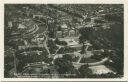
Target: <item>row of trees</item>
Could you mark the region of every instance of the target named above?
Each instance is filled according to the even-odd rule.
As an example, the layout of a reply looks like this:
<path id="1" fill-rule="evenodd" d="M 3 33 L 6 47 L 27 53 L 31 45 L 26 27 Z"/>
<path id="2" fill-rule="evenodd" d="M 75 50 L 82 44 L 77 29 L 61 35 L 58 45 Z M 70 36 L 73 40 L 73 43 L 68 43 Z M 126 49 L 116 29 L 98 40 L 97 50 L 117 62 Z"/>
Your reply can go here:
<path id="1" fill-rule="evenodd" d="M 58 70 L 59 74 L 72 74 L 74 69 L 72 62 L 72 57 L 69 55 L 64 55 L 63 58 L 59 58 L 55 59 L 54 63 L 57 67 L 58 66 L 57 72 Z"/>

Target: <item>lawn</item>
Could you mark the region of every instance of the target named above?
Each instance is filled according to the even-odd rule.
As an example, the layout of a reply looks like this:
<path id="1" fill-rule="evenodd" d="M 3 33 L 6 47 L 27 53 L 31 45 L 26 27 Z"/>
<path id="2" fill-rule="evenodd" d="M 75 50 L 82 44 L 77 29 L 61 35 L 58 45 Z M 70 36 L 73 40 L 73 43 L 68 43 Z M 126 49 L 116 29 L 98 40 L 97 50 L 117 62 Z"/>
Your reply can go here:
<path id="1" fill-rule="evenodd" d="M 82 58 L 80 62 L 81 63 L 91 63 L 98 62 L 98 60 L 90 58 Z"/>

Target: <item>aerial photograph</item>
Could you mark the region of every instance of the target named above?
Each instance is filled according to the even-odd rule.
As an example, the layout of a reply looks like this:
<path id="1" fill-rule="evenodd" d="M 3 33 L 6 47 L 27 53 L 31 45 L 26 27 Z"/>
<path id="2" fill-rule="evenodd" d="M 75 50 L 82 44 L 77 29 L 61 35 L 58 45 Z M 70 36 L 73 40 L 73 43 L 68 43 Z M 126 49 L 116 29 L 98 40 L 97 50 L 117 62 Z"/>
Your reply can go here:
<path id="1" fill-rule="evenodd" d="M 68 79 L 73 78 L 81 79 L 87 78 L 91 79 L 96 78 L 94 79 L 101 78 L 120 78 L 124 77 L 124 4 L 4 4 L 4 78 L 60 78 L 64 78 Z"/>

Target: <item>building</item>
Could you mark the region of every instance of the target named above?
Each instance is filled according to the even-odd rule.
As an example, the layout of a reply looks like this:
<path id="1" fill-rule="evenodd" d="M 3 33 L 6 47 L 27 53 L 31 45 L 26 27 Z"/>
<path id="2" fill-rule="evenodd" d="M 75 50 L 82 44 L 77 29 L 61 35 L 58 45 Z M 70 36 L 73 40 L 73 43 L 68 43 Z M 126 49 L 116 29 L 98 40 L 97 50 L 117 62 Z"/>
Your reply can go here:
<path id="1" fill-rule="evenodd" d="M 69 32 L 69 36 L 71 37 L 75 37 L 76 33 L 77 32 L 73 29 L 72 28 Z"/>
<path id="2" fill-rule="evenodd" d="M 58 38 L 62 38 L 62 31 L 57 31 L 56 34 L 57 39 Z"/>
<path id="3" fill-rule="evenodd" d="M 13 26 L 12 21 L 9 21 L 8 24 L 9 29 L 11 29 Z"/>
<path id="4" fill-rule="evenodd" d="M 43 48 L 45 46 L 42 44 L 38 45 L 33 45 L 23 46 L 25 45 L 21 46 L 18 46 L 18 49 L 21 50 L 27 49 L 30 48 L 35 48 L 40 47 L 38 48 Z"/>
<path id="5" fill-rule="evenodd" d="M 42 14 L 35 14 L 34 13 L 33 18 L 38 18 L 39 19 L 45 16 Z"/>
<path id="6" fill-rule="evenodd" d="M 76 37 L 80 34 L 78 34 L 78 29 L 77 29 L 73 27 L 72 28 L 67 26 L 67 24 L 63 24 L 62 26 L 61 24 L 61 30 L 56 32 L 56 37 L 58 38 L 71 37 Z"/>
<path id="7" fill-rule="evenodd" d="M 63 24 L 62 26 L 61 24 L 62 36 L 62 37 L 66 37 L 68 34 L 68 28 L 67 24 Z"/>
<path id="8" fill-rule="evenodd" d="M 100 75 L 103 74 L 112 73 L 116 74 L 116 72 L 115 72 L 109 68 L 105 67 L 107 66 L 101 65 L 97 65 L 99 66 L 92 66 L 88 68 L 91 69 L 93 75 L 94 74 Z"/>
<path id="9" fill-rule="evenodd" d="M 18 27 L 20 29 L 25 29 L 27 27 L 22 24 L 19 24 Z"/>

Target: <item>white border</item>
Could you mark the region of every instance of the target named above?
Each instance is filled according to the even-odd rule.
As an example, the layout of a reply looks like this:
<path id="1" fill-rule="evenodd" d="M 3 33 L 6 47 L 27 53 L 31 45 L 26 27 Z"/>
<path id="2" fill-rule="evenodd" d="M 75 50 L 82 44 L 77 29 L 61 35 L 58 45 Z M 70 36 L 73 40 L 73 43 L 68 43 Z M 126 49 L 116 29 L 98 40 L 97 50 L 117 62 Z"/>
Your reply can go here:
<path id="1" fill-rule="evenodd" d="M 0 60 L 0 74 L 1 79 L 0 81 L 128 81 L 128 73 L 127 68 L 128 70 L 128 63 L 127 65 L 128 59 L 127 60 L 128 56 L 128 50 L 127 52 L 128 46 L 128 38 L 126 38 L 128 35 L 127 36 L 128 28 L 128 1 L 126 0 L 2 0 L 4 1 L 0 1 L 1 5 L 0 3 L 0 19 L 1 17 L 0 24 L 0 57 L 1 55 Z M 124 77 L 120 79 L 86 79 L 88 78 L 82 79 L 52 79 L 36 78 L 4 78 L 3 74 L 4 72 L 4 63 L 3 65 L 4 59 L 4 28 L 3 30 L 4 26 L 4 4 L 124 4 Z"/>

